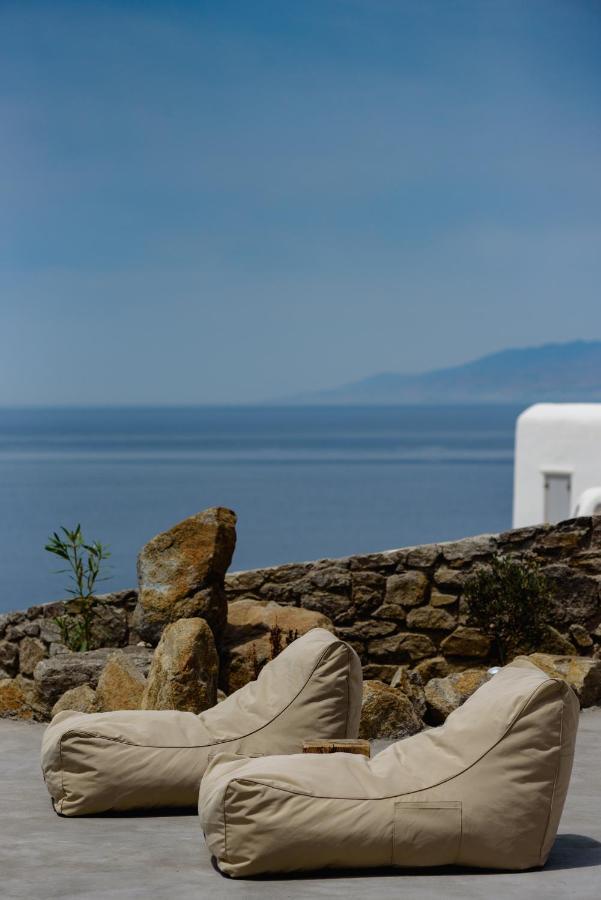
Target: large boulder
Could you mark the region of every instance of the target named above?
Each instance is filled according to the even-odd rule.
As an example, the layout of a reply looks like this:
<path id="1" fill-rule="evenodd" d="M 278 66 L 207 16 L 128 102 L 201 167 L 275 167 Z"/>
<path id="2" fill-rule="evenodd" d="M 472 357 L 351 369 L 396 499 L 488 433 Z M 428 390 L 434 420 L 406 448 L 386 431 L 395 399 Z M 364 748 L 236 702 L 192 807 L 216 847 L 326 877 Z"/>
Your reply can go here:
<path id="1" fill-rule="evenodd" d="M 543 653 L 530 654 L 527 658 L 552 677 L 559 678 L 567 682 L 577 695 L 583 708 L 601 703 L 601 660 L 592 658 L 567 655 L 555 655 Z"/>
<path id="2" fill-rule="evenodd" d="M 185 618 L 167 626 L 156 649 L 141 703 L 142 709 L 173 709 L 198 713 L 215 705 L 217 698 L 218 660 L 212 632 L 207 623 L 201 618 Z"/>
<path id="3" fill-rule="evenodd" d="M 98 706 L 96 697 L 96 693 L 88 684 L 84 684 L 66 691 L 53 706 L 51 713 L 52 718 L 60 712 L 69 710 L 86 713 L 94 713 L 98 711 Z"/>
<path id="4" fill-rule="evenodd" d="M 427 706 L 427 721 L 436 725 L 443 723 L 448 715 L 464 703 L 487 679 L 487 669 L 469 669 L 462 672 L 454 673 L 442 678 L 432 678 L 425 686 L 425 694 Z"/>
<path id="5" fill-rule="evenodd" d="M 96 688 L 100 675 L 110 656 L 115 652 L 114 648 L 101 648 L 96 650 L 79 653 L 68 652 L 53 656 L 38 663 L 34 671 L 34 679 L 40 701 L 45 704 L 49 712 L 58 699 L 68 690 L 83 684 L 89 684 L 92 688 Z M 144 647 L 132 646 L 123 648 L 122 652 L 138 667 L 143 674 L 147 674 L 152 658 L 152 650 Z"/>
<path id="6" fill-rule="evenodd" d="M 281 605 L 273 601 L 249 599 L 236 600 L 228 605 L 228 621 L 223 640 L 223 658 L 222 686 L 231 692 L 254 680 L 265 663 L 272 659 L 275 651 L 282 649 L 293 639 L 319 626 L 334 633 L 334 627 L 330 619 L 321 613 L 313 610 Z"/>
<path id="7" fill-rule="evenodd" d="M 108 711 L 130 709 L 139 709 L 147 680 L 139 669 L 126 654 L 118 650 L 109 657 L 100 675 L 95 694 L 96 703 L 100 711 Z"/>
<path id="8" fill-rule="evenodd" d="M 363 694 L 359 734 L 360 738 L 370 739 L 383 738 L 399 739 L 415 734 L 422 729 L 423 723 L 416 713 L 413 703 L 401 690 L 390 686 L 378 681 L 365 681 L 363 685 Z"/>
<path id="9" fill-rule="evenodd" d="M 218 641 L 226 624 L 227 608 L 224 586 L 224 577 L 234 551 L 236 539 L 236 514 L 230 510 L 219 507 L 209 509 L 188 518 L 155 537 L 142 548 L 138 557 L 138 601 L 131 624 L 140 637 L 153 644 L 157 643 L 165 626 L 183 618 L 201 617 L 206 620 Z"/>

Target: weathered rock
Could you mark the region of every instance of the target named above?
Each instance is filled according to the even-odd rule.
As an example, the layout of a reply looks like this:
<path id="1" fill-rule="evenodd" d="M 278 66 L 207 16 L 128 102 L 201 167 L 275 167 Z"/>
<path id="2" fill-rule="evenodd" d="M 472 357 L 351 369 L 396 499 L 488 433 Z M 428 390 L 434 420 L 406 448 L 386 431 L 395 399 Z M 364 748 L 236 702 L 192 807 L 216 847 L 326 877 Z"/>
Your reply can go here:
<path id="1" fill-rule="evenodd" d="M 587 649 L 593 646 L 593 640 L 588 630 L 579 624 L 572 624 L 569 630 L 572 640 L 579 648 Z"/>
<path id="2" fill-rule="evenodd" d="M 371 657 L 379 662 L 384 662 L 400 664 L 413 660 L 436 655 L 436 648 L 432 641 L 427 636 L 414 633 L 404 632 L 396 635 L 369 642 L 369 653 Z"/>
<path id="3" fill-rule="evenodd" d="M 534 546 L 535 550 L 550 551 L 575 551 L 589 533 L 589 528 L 586 527 L 576 528 L 572 525 L 566 527 L 558 526 L 548 532 L 543 532 L 535 542 Z"/>
<path id="4" fill-rule="evenodd" d="M 96 701 L 99 711 L 107 711 L 140 708 L 146 682 L 145 677 L 126 654 L 120 650 L 110 655 L 100 675 L 96 690 Z"/>
<path id="5" fill-rule="evenodd" d="M 460 591 L 463 587 L 467 576 L 464 570 L 456 568 L 452 568 L 446 565 L 442 565 L 435 571 L 434 578 L 435 583 L 438 588 Z"/>
<path id="6" fill-rule="evenodd" d="M 363 674 L 363 678 L 366 680 L 371 680 L 380 681 L 389 684 L 396 673 L 397 672 L 398 666 L 394 664 L 376 664 L 368 663 L 362 666 Z"/>
<path id="7" fill-rule="evenodd" d="M 440 548 L 446 561 L 453 567 L 459 567 L 465 565 L 478 557 L 490 555 L 494 553 L 497 545 L 496 536 L 489 534 L 484 534 L 474 537 L 470 537 L 459 540 L 442 544 Z"/>
<path id="8" fill-rule="evenodd" d="M 540 653 L 530 654 L 527 658 L 548 674 L 566 681 L 578 696 L 581 707 L 585 708 L 601 702 L 601 660 L 575 656 L 562 656 Z"/>
<path id="9" fill-rule="evenodd" d="M 375 618 L 379 618 L 392 620 L 398 624 L 403 622 L 406 620 L 407 610 L 399 604 L 388 603 L 384 603 L 376 609 L 371 615 Z"/>
<path id="10" fill-rule="evenodd" d="M 445 678 L 451 671 L 448 661 L 442 656 L 438 656 L 430 659 L 425 659 L 414 666 L 413 671 L 419 675 L 424 685 L 430 680 L 434 678 Z"/>
<path id="11" fill-rule="evenodd" d="M 46 657 L 46 646 L 42 641 L 34 637 L 25 637 L 21 642 L 19 648 L 19 668 L 21 673 L 28 676 L 32 676 L 36 666 L 40 661 Z"/>
<path id="12" fill-rule="evenodd" d="M 396 671 L 390 682 L 391 687 L 399 689 L 409 698 L 413 705 L 416 713 L 420 720 L 424 718 L 427 709 L 423 682 L 420 674 L 414 671 L 410 671 L 407 666 L 400 666 Z"/>
<path id="13" fill-rule="evenodd" d="M 381 573 L 370 571 L 352 572 L 352 602 L 359 616 L 366 619 L 377 608 L 381 606 L 384 598 L 384 593 L 386 586 L 386 579 Z"/>
<path id="14" fill-rule="evenodd" d="M 217 696 L 218 658 L 212 632 L 206 620 L 197 617 L 181 619 L 167 626 L 156 649 L 141 702 L 141 709 L 173 709 L 198 713 L 215 705 Z"/>
<path id="15" fill-rule="evenodd" d="M 412 735 L 420 731 L 422 727 L 422 723 L 416 713 L 412 701 L 397 688 L 393 688 L 378 681 L 366 681 L 363 685 L 363 697 L 359 733 L 359 737 L 367 739 L 384 738 L 398 739 Z"/>
<path id="16" fill-rule="evenodd" d="M 49 708 L 39 697 L 36 684 L 32 679 L 19 673 L 14 679 L 19 688 L 22 692 L 25 699 L 25 704 L 32 712 L 34 719 L 43 721 L 48 718 Z"/>
<path id="17" fill-rule="evenodd" d="M 227 605 L 224 587 L 224 577 L 235 547 L 235 513 L 227 509 L 219 507 L 208 509 L 181 522 L 169 530 L 156 536 L 141 551 L 138 557 L 138 601 L 132 623 L 140 637 L 152 643 L 157 642 L 164 627 L 180 619 L 201 617 L 207 621 L 217 639 L 221 636 L 227 617 Z"/>
<path id="18" fill-rule="evenodd" d="M 101 648 L 101 649 L 79 653 L 66 653 L 53 656 L 38 663 L 34 671 L 34 677 L 41 701 L 51 708 L 61 695 L 71 688 L 87 683 L 94 689 L 110 654 L 114 653 L 114 648 Z M 144 675 L 148 671 L 153 651 L 146 648 L 131 646 L 122 650 L 140 670 Z"/>
<path id="19" fill-rule="evenodd" d="M 544 630 L 544 634 L 537 649 L 542 652 L 557 655 L 572 655 L 576 653 L 576 648 L 566 635 L 562 634 L 552 626 L 547 625 Z"/>
<path id="20" fill-rule="evenodd" d="M 33 712 L 27 703 L 22 689 L 16 679 L 8 678 L 0 680 L 0 718 L 7 717 L 25 719 L 29 719 L 33 718 Z"/>
<path id="21" fill-rule="evenodd" d="M 329 592 L 348 594 L 351 588 L 351 574 L 345 569 L 333 566 L 317 569 L 309 575 L 308 581 L 319 589 Z"/>
<path id="22" fill-rule="evenodd" d="M 369 620 L 367 621 L 356 621 L 352 626 L 340 627 L 337 630 L 339 635 L 344 639 L 368 639 L 385 636 L 391 634 L 397 630 L 397 623 L 388 621 Z"/>
<path id="23" fill-rule="evenodd" d="M 427 705 L 427 721 L 435 725 L 444 722 L 449 714 L 464 703 L 487 679 L 487 671 L 483 669 L 469 669 L 463 672 L 454 673 L 443 678 L 434 678 L 429 680 L 425 686 L 425 694 Z"/>
<path id="24" fill-rule="evenodd" d="M 225 588 L 228 599 L 232 599 L 237 596 L 245 594 L 253 594 L 257 593 L 268 578 L 268 570 L 250 570 L 230 573 L 225 576 Z"/>
<path id="25" fill-rule="evenodd" d="M 306 610 L 320 613 L 331 621 L 338 623 L 343 623 L 347 621 L 353 621 L 355 617 L 353 613 L 355 609 L 350 599 L 334 594 L 326 594 L 322 592 L 315 592 L 301 595 L 301 607 Z"/>
<path id="26" fill-rule="evenodd" d="M 349 568 L 353 573 L 363 571 L 390 572 L 394 571 L 399 562 L 405 558 L 404 551 L 391 551 L 382 553 L 365 554 L 354 556 L 349 559 Z"/>
<path id="27" fill-rule="evenodd" d="M 561 624 L 576 623 L 587 625 L 589 620 L 597 618 L 601 612 L 600 584 L 595 578 L 573 568 L 569 565 L 558 563 L 544 567 L 542 571 L 549 584 L 554 621 Z"/>
<path id="28" fill-rule="evenodd" d="M 72 710 L 84 713 L 94 713 L 98 711 L 98 708 L 95 691 L 88 685 L 84 684 L 66 691 L 53 706 L 51 713 L 52 717 L 63 711 Z"/>
<path id="29" fill-rule="evenodd" d="M 425 601 L 425 597 L 428 586 L 428 578 L 423 572 L 417 571 L 410 571 L 399 574 L 391 575 L 387 580 L 386 584 L 385 603 L 390 604 L 398 604 L 405 607 L 417 606 L 421 604 Z"/>
<path id="30" fill-rule="evenodd" d="M 451 631 L 455 628 L 456 622 L 456 617 L 443 609 L 431 606 L 425 606 L 416 608 L 410 610 L 407 616 L 407 625 L 411 628 L 430 630 L 438 630 Z"/>
<path id="31" fill-rule="evenodd" d="M 483 634 L 477 629 L 465 626 L 458 626 L 453 633 L 444 639 L 441 643 L 440 649 L 445 656 L 470 657 L 482 658 L 487 656 L 490 650 L 491 640 L 488 636 Z"/>
<path id="32" fill-rule="evenodd" d="M 0 640 L 0 667 L 12 677 L 18 671 L 19 661 L 19 653 L 17 645 L 6 640 Z"/>
<path id="33" fill-rule="evenodd" d="M 39 633 L 39 624 L 27 620 L 17 625 L 8 625 L 5 631 L 5 636 L 7 640 L 14 641 L 20 641 L 23 637 L 30 636 L 37 636 Z"/>
<path id="34" fill-rule="evenodd" d="M 117 647 L 126 645 L 128 638 L 128 630 L 127 611 L 106 601 L 97 606 L 91 630 L 92 646 L 100 647 L 109 646 Z"/>
<path id="35" fill-rule="evenodd" d="M 445 593 L 440 591 L 434 586 L 431 591 L 430 601 L 430 605 L 434 607 L 444 607 L 452 605 L 457 602 L 457 595 L 453 593 Z"/>
<path id="36" fill-rule="evenodd" d="M 409 548 L 406 557 L 406 565 L 419 568 L 428 568 L 434 564 L 440 553 L 440 546 L 436 544 L 432 544 Z"/>
<path id="37" fill-rule="evenodd" d="M 300 636 L 318 626 L 334 633 L 334 627 L 330 619 L 319 612 L 301 608 L 279 605 L 273 602 L 248 598 L 229 603 L 228 614 L 228 621 L 223 640 L 223 652 L 224 670 L 221 681 L 228 694 L 255 679 L 262 666 L 272 658 L 272 638 L 276 627 L 280 629 L 282 649 L 293 636 Z"/>
<path id="38" fill-rule="evenodd" d="M 39 637 L 47 644 L 62 643 L 62 637 L 59 626 L 51 619 L 43 619 L 40 623 Z"/>

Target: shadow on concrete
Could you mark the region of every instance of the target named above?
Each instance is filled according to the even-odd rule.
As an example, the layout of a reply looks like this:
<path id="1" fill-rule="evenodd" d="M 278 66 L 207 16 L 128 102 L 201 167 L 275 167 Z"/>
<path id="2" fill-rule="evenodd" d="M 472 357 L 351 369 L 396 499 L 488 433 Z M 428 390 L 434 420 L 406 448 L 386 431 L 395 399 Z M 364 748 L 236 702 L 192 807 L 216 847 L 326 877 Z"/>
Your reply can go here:
<path id="1" fill-rule="evenodd" d="M 557 836 L 545 868 L 549 870 L 557 870 L 597 866 L 601 866 L 601 843 L 593 838 L 577 834 L 562 834 Z"/>
<path id="2" fill-rule="evenodd" d="M 514 872 L 503 870 L 473 868 L 457 866 L 442 866 L 433 868 L 406 868 L 388 867 L 357 869 L 330 869 L 311 872 L 289 873 L 281 873 L 277 875 L 261 875 L 239 880 L 259 881 L 300 880 L 307 881 L 344 878 L 403 877 L 411 876 L 428 877 L 478 875 L 518 874 L 526 878 L 532 873 L 541 872 L 540 868 Z M 556 871 L 601 866 L 601 843 L 591 837 L 574 834 L 562 834 L 557 837 L 544 870 Z M 221 872 L 214 857 L 211 861 L 214 869 L 225 878 L 230 877 Z"/>

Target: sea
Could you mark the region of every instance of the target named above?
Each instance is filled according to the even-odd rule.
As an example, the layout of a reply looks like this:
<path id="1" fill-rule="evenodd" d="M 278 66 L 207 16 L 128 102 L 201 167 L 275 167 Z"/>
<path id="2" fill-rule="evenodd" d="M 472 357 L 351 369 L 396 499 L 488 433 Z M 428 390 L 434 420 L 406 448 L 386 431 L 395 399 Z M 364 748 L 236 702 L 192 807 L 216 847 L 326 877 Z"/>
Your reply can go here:
<path id="1" fill-rule="evenodd" d="M 136 586 L 136 553 L 152 536 L 201 509 L 219 504 L 234 509 L 238 516 L 238 540 L 231 571 L 290 562 L 371 552 L 507 529 L 511 524 L 515 420 L 522 406 L 270 407 L 225 407 L 184 408 L 0 409 L 0 613 L 64 597 L 67 577 L 57 572 L 57 560 L 43 549 L 51 532 L 80 523 L 86 538 L 109 544 L 111 555 L 102 592 Z"/>

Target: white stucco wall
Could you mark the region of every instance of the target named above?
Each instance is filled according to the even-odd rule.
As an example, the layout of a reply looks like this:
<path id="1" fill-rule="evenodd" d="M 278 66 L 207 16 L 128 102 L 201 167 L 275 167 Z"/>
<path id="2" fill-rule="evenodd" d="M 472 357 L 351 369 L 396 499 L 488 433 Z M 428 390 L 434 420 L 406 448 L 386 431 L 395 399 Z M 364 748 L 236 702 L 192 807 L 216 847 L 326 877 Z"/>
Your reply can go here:
<path id="1" fill-rule="evenodd" d="M 532 405 L 519 416 L 516 425 L 514 483 L 513 526 L 518 527 L 545 522 L 545 473 L 571 475 L 570 517 L 574 514 L 574 510 L 582 493 L 586 490 L 601 485 L 601 404 L 545 404 Z"/>

